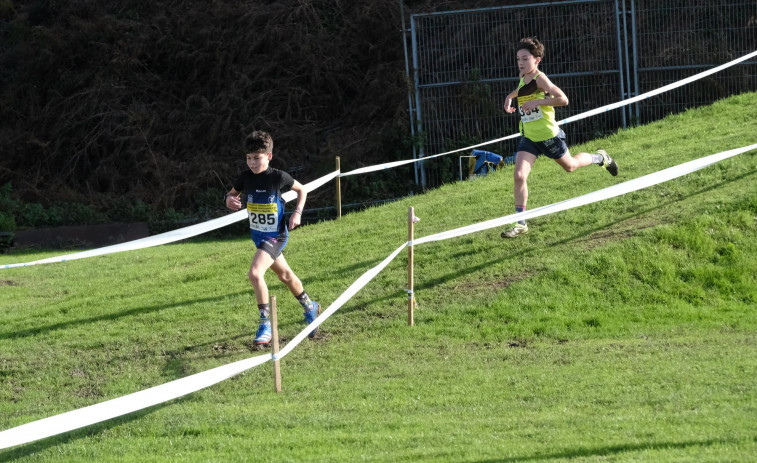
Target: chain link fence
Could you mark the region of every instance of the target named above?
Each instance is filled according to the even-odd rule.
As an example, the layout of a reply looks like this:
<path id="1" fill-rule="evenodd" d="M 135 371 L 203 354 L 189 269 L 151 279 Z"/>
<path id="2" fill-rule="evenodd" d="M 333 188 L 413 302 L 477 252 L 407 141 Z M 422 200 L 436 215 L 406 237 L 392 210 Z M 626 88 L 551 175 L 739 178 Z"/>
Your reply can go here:
<path id="1" fill-rule="evenodd" d="M 572 0 L 562 2 L 536 3 L 440 13 L 416 14 L 410 17 L 413 95 L 411 108 L 421 142 L 421 157 L 501 137 L 518 131 L 518 117 L 503 112 L 504 97 L 517 87 L 518 71 L 515 59 L 515 48 L 521 37 L 536 36 L 545 44 L 546 54 L 539 68 L 569 96 L 570 105 L 556 109 L 558 120 L 668 84 L 741 56 L 757 48 L 757 0 Z M 757 62 L 746 63 L 635 105 L 573 123 L 565 127 L 569 145 L 604 136 L 630 125 L 647 123 L 691 107 L 707 104 L 729 95 L 757 89 Z M 433 187 L 457 178 L 457 159 L 442 158 L 419 165 L 419 179 L 423 187 Z M 513 154 L 518 140 L 508 140 L 485 148 L 506 156 Z"/>

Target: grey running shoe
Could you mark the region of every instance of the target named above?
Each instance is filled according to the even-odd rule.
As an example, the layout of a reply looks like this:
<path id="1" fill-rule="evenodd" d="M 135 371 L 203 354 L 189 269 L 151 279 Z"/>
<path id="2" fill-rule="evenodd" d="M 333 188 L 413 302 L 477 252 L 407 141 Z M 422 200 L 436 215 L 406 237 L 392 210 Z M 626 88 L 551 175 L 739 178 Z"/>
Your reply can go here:
<path id="1" fill-rule="evenodd" d="M 603 156 L 604 161 L 602 166 L 613 176 L 618 176 L 618 166 L 616 162 L 607 154 L 605 150 L 600 149 L 596 151 Z"/>
<path id="2" fill-rule="evenodd" d="M 502 238 L 514 238 L 520 235 L 528 233 L 528 226 L 524 224 L 515 223 L 512 228 L 500 234 Z"/>

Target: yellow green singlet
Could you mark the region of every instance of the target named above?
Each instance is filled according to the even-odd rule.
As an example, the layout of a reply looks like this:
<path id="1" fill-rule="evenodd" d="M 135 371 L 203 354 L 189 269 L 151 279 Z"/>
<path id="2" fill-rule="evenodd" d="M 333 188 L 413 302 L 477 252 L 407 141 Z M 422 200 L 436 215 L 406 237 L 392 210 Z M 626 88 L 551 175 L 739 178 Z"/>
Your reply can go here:
<path id="1" fill-rule="evenodd" d="M 534 77 L 528 84 L 524 84 L 524 78 L 521 77 L 518 87 L 518 110 L 521 118 L 520 131 L 523 136 L 535 142 L 541 141 L 555 137 L 560 131 L 559 127 L 556 122 L 554 108 L 551 106 L 539 106 L 535 109 L 527 114 L 522 109 L 522 105 L 526 102 L 545 98 L 546 95 L 544 91 L 538 88 L 536 80 L 541 74 L 537 73 Z"/>

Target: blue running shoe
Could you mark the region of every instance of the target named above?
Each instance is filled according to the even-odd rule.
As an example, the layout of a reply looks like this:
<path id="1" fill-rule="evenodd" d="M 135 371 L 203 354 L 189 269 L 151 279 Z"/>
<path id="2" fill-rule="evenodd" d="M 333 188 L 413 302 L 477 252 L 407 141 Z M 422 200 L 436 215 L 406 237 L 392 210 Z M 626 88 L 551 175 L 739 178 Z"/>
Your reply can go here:
<path id="1" fill-rule="evenodd" d="M 314 301 L 309 302 L 309 309 L 311 310 L 306 310 L 304 314 L 305 321 L 308 325 L 314 321 L 321 312 L 321 305 Z M 309 338 L 314 338 L 316 334 L 318 329 L 317 328 L 308 334 Z"/>
<path id="2" fill-rule="evenodd" d="M 253 341 L 255 345 L 261 345 L 266 344 L 270 342 L 272 337 L 271 322 L 267 319 L 261 319 L 259 327 L 256 333 L 256 337 Z"/>

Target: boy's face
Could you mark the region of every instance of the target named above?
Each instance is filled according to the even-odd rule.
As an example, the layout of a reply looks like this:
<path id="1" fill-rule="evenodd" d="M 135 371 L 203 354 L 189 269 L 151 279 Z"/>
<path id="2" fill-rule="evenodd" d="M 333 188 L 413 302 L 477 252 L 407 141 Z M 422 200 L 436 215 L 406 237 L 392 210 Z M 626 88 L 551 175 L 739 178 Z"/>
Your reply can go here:
<path id="1" fill-rule="evenodd" d="M 248 166 L 253 173 L 258 174 L 264 172 L 268 169 L 269 163 L 272 158 L 272 152 L 267 152 L 261 151 L 254 153 L 248 153 L 246 156 L 246 162 Z"/>
<path id="2" fill-rule="evenodd" d="M 517 51 L 517 61 L 518 67 L 522 76 L 535 70 L 542 59 L 534 56 L 529 50 L 525 49 L 521 49 Z"/>

